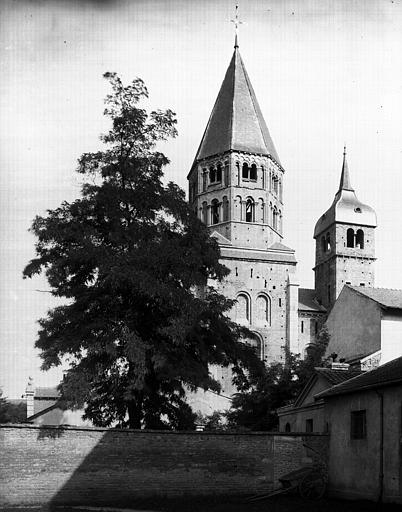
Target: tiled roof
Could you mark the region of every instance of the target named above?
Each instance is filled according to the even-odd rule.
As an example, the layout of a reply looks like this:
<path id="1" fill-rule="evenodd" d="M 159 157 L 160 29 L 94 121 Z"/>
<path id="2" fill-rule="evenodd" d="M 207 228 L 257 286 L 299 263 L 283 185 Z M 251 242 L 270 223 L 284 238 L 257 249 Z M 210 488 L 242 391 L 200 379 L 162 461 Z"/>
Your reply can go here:
<path id="1" fill-rule="evenodd" d="M 59 390 L 58 392 L 57 387 L 36 387 L 34 396 L 36 397 L 34 398 L 43 398 L 43 399 L 47 398 L 51 399 L 58 398 L 60 395 Z"/>
<path id="2" fill-rule="evenodd" d="M 364 287 L 354 286 L 348 286 L 351 288 L 361 294 L 370 298 L 381 305 L 385 307 L 391 308 L 402 309 L 402 290 L 397 289 L 377 288 Z"/>
<path id="3" fill-rule="evenodd" d="M 314 289 L 309 289 L 299 288 L 298 293 L 299 291 L 298 297 L 299 305 L 298 310 L 309 311 L 324 312 L 327 310 L 315 300 L 316 294 Z"/>
<path id="4" fill-rule="evenodd" d="M 353 378 L 347 381 L 337 385 L 330 389 L 316 395 L 316 398 L 324 398 L 361 391 L 368 389 L 374 389 L 396 383 L 402 383 L 402 356 L 376 368 Z"/>
<path id="5" fill-rule="evenodd" d="M 279 159 L 259 106 L 249 78 L 239 52 L 236 47 L 226 73 L 196 156 L 196 161 L 207 157 L 233 150 L 242 151 L 272 156 L 275 161 L 280 164 Z"/>
<path id="6" fill-rule="evenodd" d="M 316 372 L 321 375 L 332 385 L 336 385 L 346 381 L 361 374 L 362 372 L 361 370 L 353 369 L 343 370 L 339 370 L 328 368 L 315 368 Z"/>

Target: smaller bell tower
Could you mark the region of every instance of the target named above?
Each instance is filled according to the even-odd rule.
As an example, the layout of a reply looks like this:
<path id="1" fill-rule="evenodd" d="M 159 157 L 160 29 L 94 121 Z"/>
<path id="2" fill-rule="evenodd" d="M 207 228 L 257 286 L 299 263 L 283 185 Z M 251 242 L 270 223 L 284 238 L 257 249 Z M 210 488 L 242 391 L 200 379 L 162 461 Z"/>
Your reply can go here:
<path id="1" fill-rule="evenodd" d="M 355 286 L 374 287 L 374 279 L 375 245 L 374 230 L 377 224 L 375 211 L 369 206 L 362 203 L 358 200 L 351 184 L 346 157 L 346 148 L 344 148 L 342 170 L 339 188 L 331 206 L 319 219 L 315 226 L 314 237 L 316 242 L 315 275 L 315 286 L 316 296 L 320 303 L 329 310 L 333 305 L 345 284 Z"/>

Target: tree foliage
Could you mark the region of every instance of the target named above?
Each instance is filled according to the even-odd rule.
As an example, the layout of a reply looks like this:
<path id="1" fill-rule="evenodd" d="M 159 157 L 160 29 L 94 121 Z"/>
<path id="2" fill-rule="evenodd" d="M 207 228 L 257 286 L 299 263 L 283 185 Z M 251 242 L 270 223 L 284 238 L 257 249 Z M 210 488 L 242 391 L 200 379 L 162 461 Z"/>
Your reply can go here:
<path id="1" fill-rule="evenodd" d="M 78 171 L 84 178 L 81 197 L 35 218 L 31 229 L 37 239 L 36 256 L 24 269 L 25 278 L 44 272 L 54 295 L 67 299 L 67 303 L 48 312 L 47 317 L 40 320 L 40 332 L 35 346 L 41 350 L 44 369 L 60 365 L 66 357 L 71 365 L 60 388 L 67 405 L 79 407 L 86 404 L 86 416 L 97 425 L 126 424 L 133 428 L 187 428 L 193 424 L 194 416 L 185 401 L 186 388 L 219 390 L 219 383 L 212 378 L 208 370 L 209 364 L 232 365 L 236 378 L 242 382 L 248 380 L 243 368 L 256 360 L 252 349 L 238 341 L 244 331 L 228 319 L 227 313 L 233 306 L 233 301 L 226 299 L 205 283 L 222 280 L 229 272 L 219 261 L 219 246 L 186 203 L 184 192 L 173 183 L 162 184 L 163 168 L 169 160 L 155 148 L 158 142 L 176 136 L 175 115 L 171 110 L 147 112 L 138 103 L 149 95 L 143 81 L 138 78 L 126 87 L 115 73 L 105 73 L 113 92 L 106 97 L 105 115 L 112 120 L 111 130 L 100 138 L 105 144 L 103 151 L 85 154 L 79 159 Z"/>
<path id="2" fill-rule="evenodd" d="M 24 402 L 18 403 L 13 403 L 9 402 L 6 398 L 2 396 L 2 391 L 0 388 L 0 423 L 23 423 L 26 419 L 26 405 Z"/>
<path id="3" fill-rule="evenodd" d="M 298 355 L 286 352 L 286 365 L 276 362 L 266 366 L 254 367 L 243 389 L 233 399 L 232 407 L 227 416 L 228 420 L 227 427 L 232 429 L 259 430 L 276 430 L 278 426 L 278 417 L 276 412 L 278 408 L 288 404 L 296 398 L 314 372 L 314 368 L 320 366 L 327 366 L 328 363 L 324 356 L 329 342 L 329 334 L 327 328 L 323 327 L 319 333 L 315 343 L 309 349 L 304 360 Z"/>

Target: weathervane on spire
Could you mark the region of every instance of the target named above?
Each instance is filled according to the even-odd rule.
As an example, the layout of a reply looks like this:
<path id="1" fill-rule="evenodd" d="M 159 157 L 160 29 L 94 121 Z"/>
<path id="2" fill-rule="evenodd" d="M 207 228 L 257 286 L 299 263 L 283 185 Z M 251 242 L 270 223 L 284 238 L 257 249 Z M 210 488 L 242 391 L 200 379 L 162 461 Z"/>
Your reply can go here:
<path id="1" fill-rule="evenodd" d="M 238 13 L 238 4 L 236 4 L 235 11 L 235 18 L 230 21 L 233 22 L 235 26 L 235 43 L 234 47 L 237 48 L 238 48 L 238 28 L 241 23 L 242 25 L 242 21 L 239 20 Z"/>

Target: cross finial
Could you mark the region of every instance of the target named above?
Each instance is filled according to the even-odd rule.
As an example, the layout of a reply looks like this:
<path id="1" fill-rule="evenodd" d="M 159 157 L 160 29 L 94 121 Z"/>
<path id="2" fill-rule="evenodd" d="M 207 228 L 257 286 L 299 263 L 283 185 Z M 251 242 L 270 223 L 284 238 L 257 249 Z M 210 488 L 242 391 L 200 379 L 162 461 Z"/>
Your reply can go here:
<path id="1" fill-rule="evenodd" d="M 235 11 L 235 18 L 230 21 L 233 22 L 235 27 L 235 41 L 234 48 L 238 48 L 238 28 L 240 24 L 242 24 L 243 23 L 239 20 L 238 13 L 238 4 L 236 4 Z"/>

